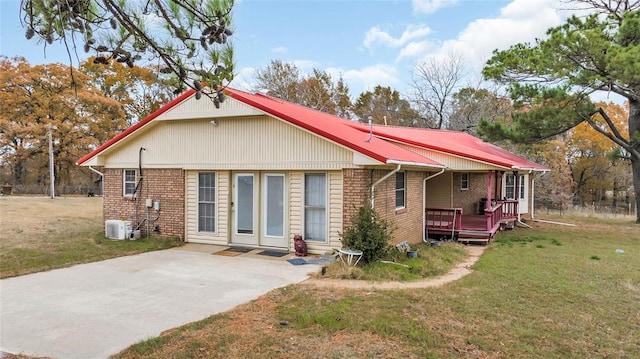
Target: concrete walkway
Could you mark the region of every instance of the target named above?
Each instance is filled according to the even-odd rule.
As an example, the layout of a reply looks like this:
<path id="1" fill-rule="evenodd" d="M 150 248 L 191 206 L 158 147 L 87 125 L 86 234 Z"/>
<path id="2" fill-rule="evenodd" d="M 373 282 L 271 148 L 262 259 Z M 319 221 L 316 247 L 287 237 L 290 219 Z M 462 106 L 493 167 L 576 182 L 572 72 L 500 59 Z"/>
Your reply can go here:
<path id="1" fill-rule="evenodd" d="M 119 258 L 62 269 L 0 280 L 0 352 L 59 358 L 74 358 L 91 359 L 105 358 L 141 340 L 157 336 L 163 331 L 225 311 L 256 298 L 272 289 L 303 281 L 312 273 L 320 270 L 320 266 L 314 265 L 293 266 L 285 260 L 264 259 L 251 257 L 227 257 L 178 249 L 172 249 Z"/>

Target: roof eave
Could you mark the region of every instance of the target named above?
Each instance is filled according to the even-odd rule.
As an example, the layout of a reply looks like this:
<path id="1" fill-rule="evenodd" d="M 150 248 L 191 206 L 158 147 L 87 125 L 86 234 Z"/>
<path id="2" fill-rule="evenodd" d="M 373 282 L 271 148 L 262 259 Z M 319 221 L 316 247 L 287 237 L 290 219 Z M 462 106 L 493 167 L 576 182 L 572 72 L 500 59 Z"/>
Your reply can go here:
<path id="1" fill-rule="evenodd" d="M 407 161 L 396 160 L 392 159 L 388 159 L 385 164 L 401 165 L 410 166 L 421 167 L 438 169 L 442 169 L 446 168 L 446 166 L 441 164 L 431 164 L 415 162 Z"/>

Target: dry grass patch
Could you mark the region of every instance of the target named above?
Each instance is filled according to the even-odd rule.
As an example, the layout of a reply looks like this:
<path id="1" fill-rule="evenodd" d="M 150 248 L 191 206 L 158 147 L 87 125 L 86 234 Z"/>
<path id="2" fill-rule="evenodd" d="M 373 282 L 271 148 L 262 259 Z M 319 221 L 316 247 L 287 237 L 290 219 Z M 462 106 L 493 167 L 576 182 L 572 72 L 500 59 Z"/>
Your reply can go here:
<path id="1" fill-rule="evenodd" d="M 95 261 L 153 250 L 169 248 L 180 244 L 176 238 L 152 238 L 136 241 L 111 241 L 105 238 L 102 231 L 102 197 L 59 197 L 52 199 L 44 197 L 5 196 L 0 198 L 0 278 L 8 277 L 63 267 L 75 264 Z"/>

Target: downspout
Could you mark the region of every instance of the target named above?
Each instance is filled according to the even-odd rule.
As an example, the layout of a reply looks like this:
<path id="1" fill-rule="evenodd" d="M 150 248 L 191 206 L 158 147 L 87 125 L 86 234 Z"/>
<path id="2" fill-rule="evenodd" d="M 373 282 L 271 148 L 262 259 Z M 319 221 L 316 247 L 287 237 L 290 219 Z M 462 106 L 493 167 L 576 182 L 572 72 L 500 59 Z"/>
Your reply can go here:
<path id="1" fill-rule="evenodd" d="M 104 195 L 104 174 L 101 172 L 95 169 L 91 166 L 89 166 L 89 169 L 95 173 L 96 173 L 101 176 L 101 190 L 100 194 L 103 195 Z"/>
<path id="2" fill-rule="evenodd" d="M 139 166 L 139 177 L 138 182 L 134 190 L 133 197 L 135 209 L 135 219 L 136 225 L 134 230 L 139 230 L 144 221 L 139 220 L 138 208 L 141 202 L 142 188 L 144 177 L 142 169 L 142 152 L 147 149 L 143 147 L 140 147 L 139 152 L 138 164 Z"/>
<path id="3" fill-rule="evenodd" d="M 422 220 L 422 241 L 426 243 L 428 243 L 427 237 L 426 226 L 426 212 L 425 214 L 426 206 L 426 182 L 431 179 L 444 173 L 445 169 L 446 168 L 442 168 L 441 171 L 434 174 L 425 178 L 423 181 L 423 204 L 422 209 L 423 213 Z"/>
<path id="4" fill-rule="evenodd" d="M 375 207 L 375 187 L 388 178 L 393 175 L 400 170 L 402 164 L 398 164 L 396 169 L 390 172 L 374 183 L 372 184 L 371 189 L 371 208 L 374 209 Z"/>

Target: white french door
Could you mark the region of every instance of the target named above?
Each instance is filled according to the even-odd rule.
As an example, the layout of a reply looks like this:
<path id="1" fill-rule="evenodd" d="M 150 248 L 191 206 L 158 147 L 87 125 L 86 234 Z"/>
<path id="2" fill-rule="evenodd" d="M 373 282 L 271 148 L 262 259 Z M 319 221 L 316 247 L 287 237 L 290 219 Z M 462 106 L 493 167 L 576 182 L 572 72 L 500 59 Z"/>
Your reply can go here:
<path id="1" fill-rule="evenodd" d="M 232 226 L 231 243 L 250 246 L 262 246 L 280 248 L 288 248 L 287 214 L 286 187 L 285 175 L 280 173 L 266 173 L 262 176 L 256 172 L 234 173 L 232 212 Z"/>

